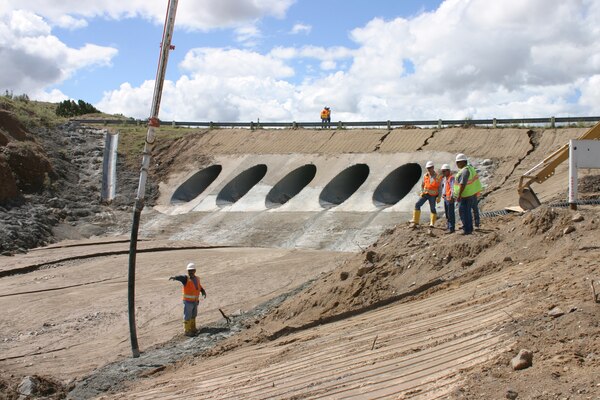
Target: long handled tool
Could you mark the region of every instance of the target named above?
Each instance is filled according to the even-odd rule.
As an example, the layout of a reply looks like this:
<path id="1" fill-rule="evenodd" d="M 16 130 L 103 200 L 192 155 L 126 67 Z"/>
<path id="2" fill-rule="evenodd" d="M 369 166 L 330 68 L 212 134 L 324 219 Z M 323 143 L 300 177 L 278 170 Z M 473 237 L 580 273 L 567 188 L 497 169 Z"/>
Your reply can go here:
<path id="1" fill-rule="evenodd" d="M 137 339 L 135 316 L 135 271 L 138 233 L 139 229 L 140 215 L 144 205 L 145 189 L 148 171 L 151 155 L 155 142 L 155 129 L 160 126 L 158 117 L 169 52 L 174 48 L 171 44 L 174 26 L 178 0 L 169 0 L 162 39 L 157 73 L 155 83 L 151 113 L 148 123 L 148 129 L 144 147 L 139 183 L 133 211 L 133 219 L 130 243 L 128 279 L 128 306 L 130 337 L 133 356 L 136 359 L 140 354 Z"/>

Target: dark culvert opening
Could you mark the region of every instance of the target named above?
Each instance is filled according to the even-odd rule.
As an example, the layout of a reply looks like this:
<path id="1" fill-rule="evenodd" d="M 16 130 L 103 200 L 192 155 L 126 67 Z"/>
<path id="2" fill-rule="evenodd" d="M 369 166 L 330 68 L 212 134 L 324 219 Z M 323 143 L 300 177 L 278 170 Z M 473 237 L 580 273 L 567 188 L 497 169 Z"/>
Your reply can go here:
<path id="1" fill-rule="evenodd" d="M 422 170 L 420 165 L 416 163 L 408 163 L 397 168 L 390 173 L 383 179 L 374 192 L 373 197 L 374 204 L 379 207 L 391 206 L 395 204 L 405 197 L 419 181 L 421 176 Z"/>
<path id="2" fill-rule="evenodd" d="M 345 169 L 332 179 L 324 188 L 321 192 L 319 199 L 320 205 L 325 208 L 330 208 L 341 204 L 354 194 L 358 189 L 366 180 L 369 174 L 369 167 L 365 164 L 356 164 Z"/>
<path id="3" fill-rule="evenodd" d="M 196 173 L 177 188 L 171 199 L 171 204 L 183 203 L 191 201 L 199 195 L 218 177 L 222 170 L 222 165 L 213 165 L 201 170 Z"/>
<path id="4" fill-rule="evenodd" d="M 234 178 L 226 185 L 223 188 L 219 193 L 216 200 L 216 204 L 219 206 L 224 206 L 232 204 L 236 202 L 252 189 L 267 173 L 267 166 L 263 164 L 258 164 L 244 171 Z"/>
<path id="5" fill-rule="evenodd" d="M 312 164 L 306 164 L 296 169 L 289 173 L 276 184 L 272 188 L 267 195 L 265 203 L 267 208 L 271 208 L 278 207 L 286 203 L 297 194 L 312 181 L 316 174 L 317 170 L 316 166 Z"/>

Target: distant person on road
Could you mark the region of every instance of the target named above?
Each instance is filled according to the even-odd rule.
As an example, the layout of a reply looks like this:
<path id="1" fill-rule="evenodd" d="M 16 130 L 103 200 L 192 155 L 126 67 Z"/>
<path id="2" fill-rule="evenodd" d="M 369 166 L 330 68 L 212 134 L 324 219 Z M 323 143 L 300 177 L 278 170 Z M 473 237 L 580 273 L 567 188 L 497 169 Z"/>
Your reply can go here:
<path id="1" fill-rule="evenodd" d="M 440 203 L 441 196 L 440 187 L 442 176 L 435 171 L 433 161 L 427 161 L 426 166 L 427 171 L 424 176 L 421 186 L 421 192 L 419 200 L 415 203 L 415 208 L 413 212 L 413 216 L 412 225 L 418 225 L 420 221 L 420 217 L 421 213 L 420 209 L 425 202 L 429 202 L 430 209 L 431 213 L 430 218 L 430 226 L 433 227 L 437 219 L 436 208 L 436 203 Z"/>
<path id="2" fill-rule="evenodd" d="M 321 112 L 321 116 L 322 128 L 328 128 L 330 127 L 331 117 L 331 111 L 329 107 L 324 107 L 324 108 Z"/>
<path id="3" fill-rule="evenodd" d="M 457 155 L 455 161 L 459 170 L 456 176 L 454 188 L 454 194 L 459 205 L 459 215 L 463 225 L 463 234 L 466 235 L 472 234 L 473 230 L 473 213 L 474 205 L 477 200 L 477 193 L 482 191 L 482 186 L 477 173 L 473 166 L 469 164 L 466 156 L 462 153 Z"/>
<path id="4" fill-rule="evenodd" d="M 202 294 L 203 298 L 206 298 L 206 293 L 200 282 L 199 278 L 196 275 L 196 268 L 194 263 L 189 263 L 186 268 L 188 275 L 179 275 L 170 277 L 169 280 L 176 280 L 182 283 L 183 287 L 184 322 L 184 332 L 186 336 L 194 336 L 198 333 L 196 326 L 196 319 L 200 294 Z"/>
<path id="5" fill-rule="evenodd" d="M 442 185 L 442 196 L 444 200 L 444 208 L 445 214 L 447 221 L 447 233 L 455 233 L 455 210 L 454 189 L 455 179 L 452 173 L 448 164 L 444 164 L 441 168 L 441 172 L 443 176 Z"/>

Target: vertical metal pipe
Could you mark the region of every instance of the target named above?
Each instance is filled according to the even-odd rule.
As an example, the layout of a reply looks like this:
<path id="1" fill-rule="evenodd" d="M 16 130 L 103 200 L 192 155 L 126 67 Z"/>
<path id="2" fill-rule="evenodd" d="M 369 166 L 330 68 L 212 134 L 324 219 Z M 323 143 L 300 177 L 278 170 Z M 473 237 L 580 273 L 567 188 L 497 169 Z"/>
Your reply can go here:
<path id="1" fill-rule="evenodd" d="M 574 144 L 574 140 L 569 140 L 569 183 L 568 198 L 569 206 L 571 210 L 577 210 L 577 205 L 576 203 L 577 199 L 577 172 L 576 148 Z"/>
<path id="2" fill-rule="evenodd" d="M 148 129 L 143 152 L 142 163 L 138 188 L 134 206 L 132 227 L 130 243 L 128 281 L 128 306 L 130 337 L 133 357 L 136 358 L 140 355 L 137 337 L 135 315 L 135 273 L 137 246 L 137 242 L 141 212 L 144 206 L 145 188 L 150 161 L 152 151 L 155 141 L 155 130 L 160 124 L 158 118 L 162 93 L 169 53 L 172 49 L 171 44 L 178 0 L 169 0 L 161 44 L 161 49 L 155 83 L 151 113 L 148 123 Z"/>

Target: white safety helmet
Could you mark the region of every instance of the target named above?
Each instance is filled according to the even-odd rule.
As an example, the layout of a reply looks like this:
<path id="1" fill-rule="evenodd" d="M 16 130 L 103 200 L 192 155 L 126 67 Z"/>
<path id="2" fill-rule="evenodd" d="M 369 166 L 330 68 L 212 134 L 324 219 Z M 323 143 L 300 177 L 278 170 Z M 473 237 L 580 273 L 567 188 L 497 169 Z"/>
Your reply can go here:
<path id="1" fill-rule="evenodd" d="M 196 267 L 194 263 L 190 262 L 190 264 L 189 262 L 186 268 L 187 271 L 194 270 L 195 272 L 196 268 Z"/>
<path id="2" fill-rule="evenodd" d="M 460 153 L 456 155 L 456 159 L 455 160 L 456 162 L 463 161 L 468 161 L 468 160 L 465 154 Z"/>
<path id="3" fill-rule="evenodd" d="M 426 166 L 426 168 L 434 167 L 434 163 L 431 161 L 427 161 Z"/>
<path id="4" fill-rule="evenodd" d="M 450 170 L 449 164 L 443 164 L 441 168 L 441 170 Z"/>

